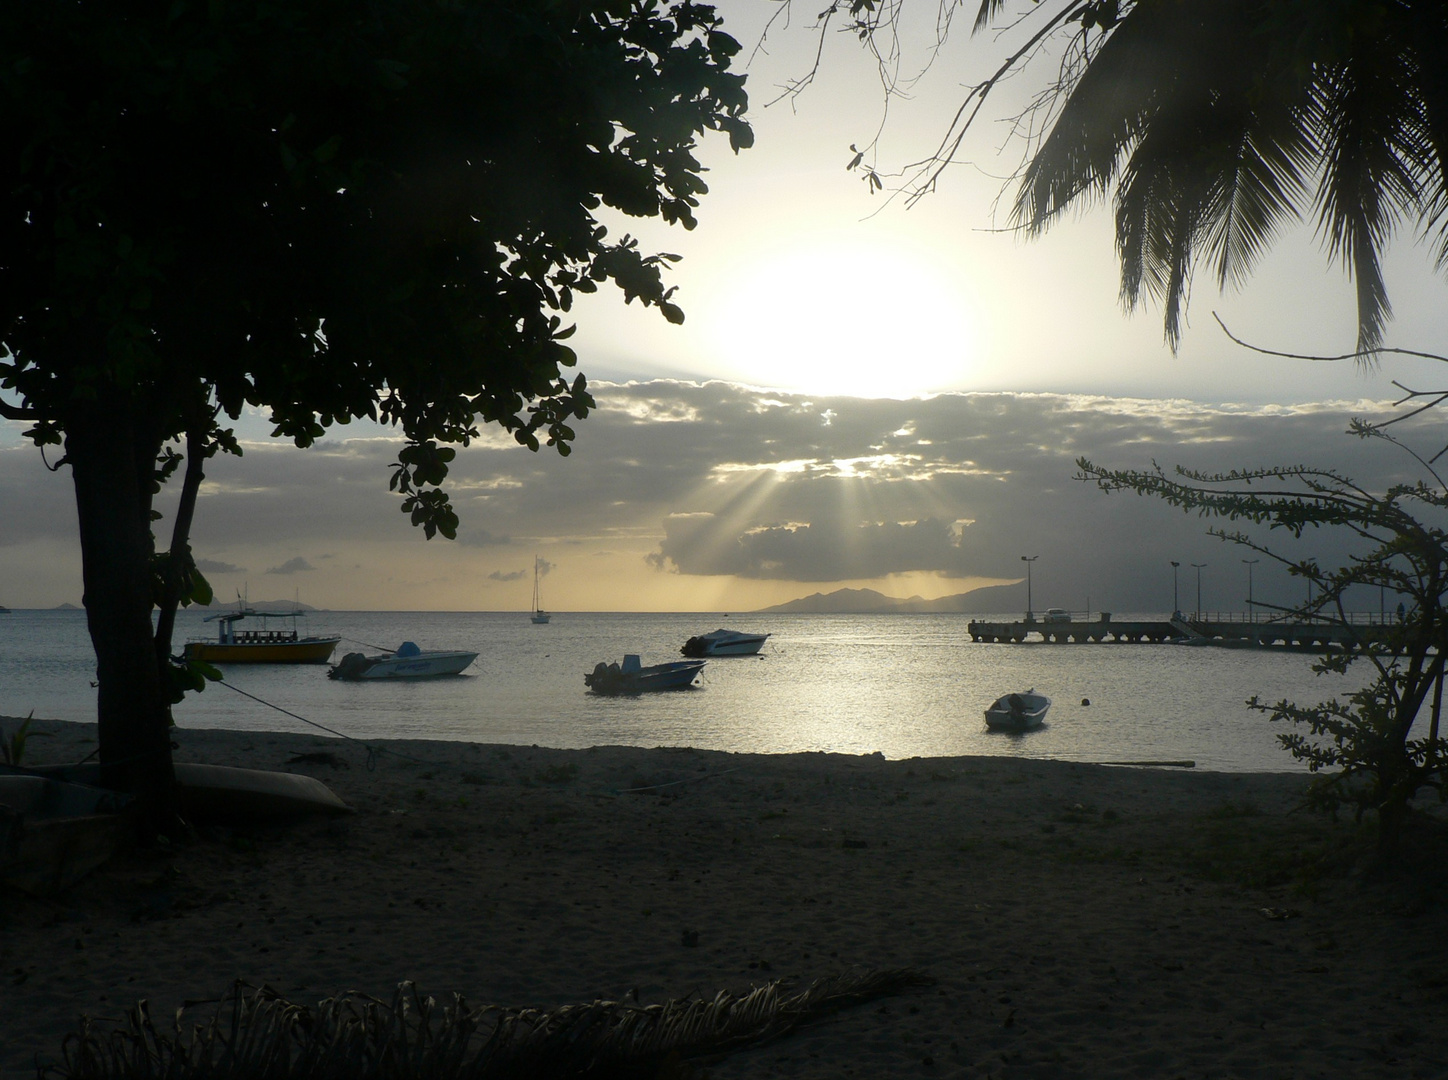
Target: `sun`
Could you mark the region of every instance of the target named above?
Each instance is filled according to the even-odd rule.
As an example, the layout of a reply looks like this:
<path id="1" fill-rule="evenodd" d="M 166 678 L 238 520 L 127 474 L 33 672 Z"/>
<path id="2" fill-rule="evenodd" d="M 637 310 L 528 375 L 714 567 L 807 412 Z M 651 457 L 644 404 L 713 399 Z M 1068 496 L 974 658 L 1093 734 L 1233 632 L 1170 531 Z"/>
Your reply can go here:
<path id="1" fill-rule="evenodd" d="M 731 379 L 797 392 L 870 397 L 907 397 L 964 386 L 978 350 L 973 339 L 969 296 L 963 283 L 927 255 L 882 246 L 826 243 L 773 252 L 746 266 L 722 292 L 707 318 L 706 334 L 717 361 Z"/>

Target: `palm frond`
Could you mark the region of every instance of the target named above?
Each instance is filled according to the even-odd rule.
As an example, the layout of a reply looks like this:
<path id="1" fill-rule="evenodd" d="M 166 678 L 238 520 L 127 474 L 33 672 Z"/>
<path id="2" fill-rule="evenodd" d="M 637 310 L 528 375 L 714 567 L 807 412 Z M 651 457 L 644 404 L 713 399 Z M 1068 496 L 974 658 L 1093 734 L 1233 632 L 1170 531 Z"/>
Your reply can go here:
<path id="1" fill-rule="evenodd" d="M 1410 5 L 1408 47 L 1422 105 L 1423 133 L 1428 170 L 1423 180 L 1425 209 L 1423 220 L 1424 231 L 1430 235 L 1436 232 L 1436 260 L 1439 271 L 1448 269 L 1448 60 L 1448 8 L 1438 0 L 1419 0 Z"/>
<path id="2" fill-rule="evenodd" d="M 1324 68 L 1319 77 L 1317 126 L 1323 134 L 1323 172 L 1317 198 L 1319 228 L 1331 254 L 1342 259 L 1355 281 L 1358 301 L 1359 350 L 1378 347 L 1390 309 L 1378 255 L 1403 215 L 1423 212 L 1420 181 L 1431 165 L 1425 159 L 1424 119 L 1410 60 L 1401 42 L 1358 33 L 1338 62 Z"/>
<path id="3" fill-rule="evenodd" d="M 1115 187 L 1117 244 L 1122 264 L 1122 302 L 1131 310 L 1149 296 L 1164 303 L 1167 341 L 1176 343 L 1193 258 L 1208 257 L 1220 287 L 1241 285 L 1288 220 L 1307 216 L 1308 194 L 1325 249 L 1345 264 L 1358 292 L 1359 350 L 1378 348 L 1391 312 L 1379 257 L 1400 221 L 1411 216 L 1432 236 L 1440 268 L 1448 268 L 1448 6 L 1440 0 L 1315 4 L 1292 0 L 1136 0 L 1078 74 L 1055 89 L 1065 99 L 1052 126 L 1023 171 L 1012 212 L 1013 223 L 1036 235 L 1054 223 L 1070 204 L 1086 205 Z"/>
<path id="4" fill-rule="evenodd" d="M 1311 100 L 1311 83 L 1293 68 L 1283 71 L 1274 62 L 1271 45 L 1258 37 L 1258 49 L 1245 48 L 1239 75 L 1234 81 L 1225 81 L 1213 104 L 1213 132 L 1203 134 L 1194 166 L 1208 175 L 1213 192 L 1204 214 L 1206 255 L 1212 260 L 1219 289 L 1244 284 L 1259 257 L 1288 219 L 1301 216 L 1307 176 L 1314 167 L 1316 144 L 1307 124 Z"/>
<path id="5" fill-rule="evenodd" d="M 63 1042 L 63 1064 L 48 1071 L 62 1080 L 473 1080 L 518 1080 L 641 1076 L 669 1061 L 725 1052 L 771 1039 L 840 1008 L 928 983 L 928 977 L 906 970 L 862 972 L 820 979 L 797 993 L 786 993 L 776 981 L 737 996 L 722 991 L 711 1000 L 689 999 L 642 1007 L 608 1000 L 543 1010 L 469 1005 L 460 995 L 442 1007 L 408 983 L 400 984 L 390 1002 L 348 992 L 311 1008 L 288 1001 L 271 990 L 237 983 L 208 1018 L 198 1023 L 178 1009 L 171 1032 L 159 1029 L 144 1001 L 129 1011 L 122 1026 L 107 1028 L 89 1019 Z"/>
<path id="6" fill-rule="evenodd" d="M 979 33 L 987 28 L 991 20 L 1004 6 L 1005 0 L 982 0 L 972 28 L 972 33 Z"/>
<path id="7" fill-rule="evenodd" d="M 1058 117 L 1023 173 L 1011 217 L 1031 234 L 1040 234 L 1070 204 L 1083 196 L 1102 196 L 1116 177 L 1131 147 L 1157 116 L 1176 88 L 1178 71 L 1175 59 L 1181 37 L 1189 37 L 1200 21 L 1197 16 L 1177 17 L 1191 5 L 1139 4 L 1110 35 L 1070 91 Z"/>

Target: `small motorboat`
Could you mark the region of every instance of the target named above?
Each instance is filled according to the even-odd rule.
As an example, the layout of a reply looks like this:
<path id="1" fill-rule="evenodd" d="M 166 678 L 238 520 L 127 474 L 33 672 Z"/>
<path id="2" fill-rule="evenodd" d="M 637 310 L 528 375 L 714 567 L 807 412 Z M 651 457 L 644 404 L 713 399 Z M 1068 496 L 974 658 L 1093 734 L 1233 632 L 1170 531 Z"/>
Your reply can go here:
<path id="1" fill-rule="evenodd" d="M 689 688 L 694 685 L 706 662 L 700 658 L 646 666 L 642 666 L 638 654 L 625 654 L 622 663 L 599 663 L 584 679 L 585 683 L 594 693 L 606 695 L 634 694 L 652 691 Z"/>
<path id="2" fill-rule="evenodd" d="M 423 651 L 414 642 L 406 641 L 394 652 L 371 656 L 358 653 L 347 653 L 328 673 L 329 678 L 351 681 L 383 679 L 410 679 L 457 675 L 476 660 L 478 652 L 460 650 L 442 651 Z"/>
<path id="3" fill-rule="evenodd" d="M 1033 690 L 1011 693 L 997 698 L 985 711 L 986 723 L 992 730 L 1023 731 L 1040 726 L 1051 704 L 1050 698 Z"/>
<path id="4" fill-rule="evenodd" d="M 689 638 L 681 649 L 681 654 L 690 658 L 753 655 L 758 653 L 769 634 L 751 634 L 720 628 L 710 633 Z"/>

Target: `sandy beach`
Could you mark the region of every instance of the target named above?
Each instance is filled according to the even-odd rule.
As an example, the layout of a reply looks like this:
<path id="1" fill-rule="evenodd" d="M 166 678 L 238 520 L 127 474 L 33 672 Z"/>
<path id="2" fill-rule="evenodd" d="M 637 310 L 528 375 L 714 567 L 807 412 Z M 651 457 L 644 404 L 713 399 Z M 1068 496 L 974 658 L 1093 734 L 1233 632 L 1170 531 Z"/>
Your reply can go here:
<path id="1" fill-rule="evenodd" d="M 53 1062 L 81 1013 L 110 1018 L 143 997 L 162 1015 L 182 1002 L 218 998 L 238 978 L 310 1004 L 348 989 L 387 998 L 401 979 L 440 999 L 462 992 L 471 1002 L 547 1006 L 605 998 L 652 1002 L 862 969 L 912 968 L 934 983 L 848 1010 L 768 1044 L 700 1063 L 701 1074 L 725 1080 L 764 1077 L 1440 1077 L 1448 1075 L 1448 980 L 1441 888 L 1373 883 L 1341 866 L 1346 829 L 1293 810 L 1306 778 L 1300 774 L 1223 774 L 990 758 L 885 759 L 879 756 L 733 755 L 682 748 L 561 750 L 416 741 L 371 744 L 295 735 L 178 730 L 176 759 L 303 772 L 326 782 L 356 813 L 252 830 L 207 828 L 175 851 L 124 853 L 58 899 L 0 895 L 0 1076 L 33 1076 L 36 1059 Z M 30 763 L 75 761 L 94 749 L 94 727 L 45 721 L 27 748 Z"/>

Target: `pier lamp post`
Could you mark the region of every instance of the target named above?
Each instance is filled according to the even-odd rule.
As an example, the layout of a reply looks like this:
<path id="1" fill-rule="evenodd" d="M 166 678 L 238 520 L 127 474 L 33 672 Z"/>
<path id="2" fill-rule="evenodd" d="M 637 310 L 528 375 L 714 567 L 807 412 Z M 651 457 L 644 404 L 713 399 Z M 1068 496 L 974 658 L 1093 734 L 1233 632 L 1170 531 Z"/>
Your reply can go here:
<path id="1" fill-rule="evenodd" d="M 1177 561 L 1173 560 L 1169 562 L 1173 570 L 1173 618 L 1180 612 L 1178 593 L 1178 569 L 1181 564 Z"/>
<path id="2" fill-rule="evenodd" d="M 1197 572 L 1197 586 L 1196 615 L 1199 620 L 1202 614 L 1201 603 L 1201 571 L 1207 564 L 1190 564 Z"/>
<path id="3" fill-rule="evenodd" d="M 1029 557 L 1022 555 L 1021 560 L 1027 563 L 1028 602 L 1027 606 L 1026 621 L 1029 622 L 1033 621 L 1033 608 L 1031 590 L 1031 564 L 1039 558 L 1039 555 Z"/>
<path id="4" fill-rule="evenodd" d="M 1255 610 L 1253 606 L 1253 566 L 1261 560 L 1258 559 L 1243 559 L 1242 562 L 1247 565 L 1249 576 L 1249 589 L 1247 601 L 1249 621 L 1255 622 Z"/>

